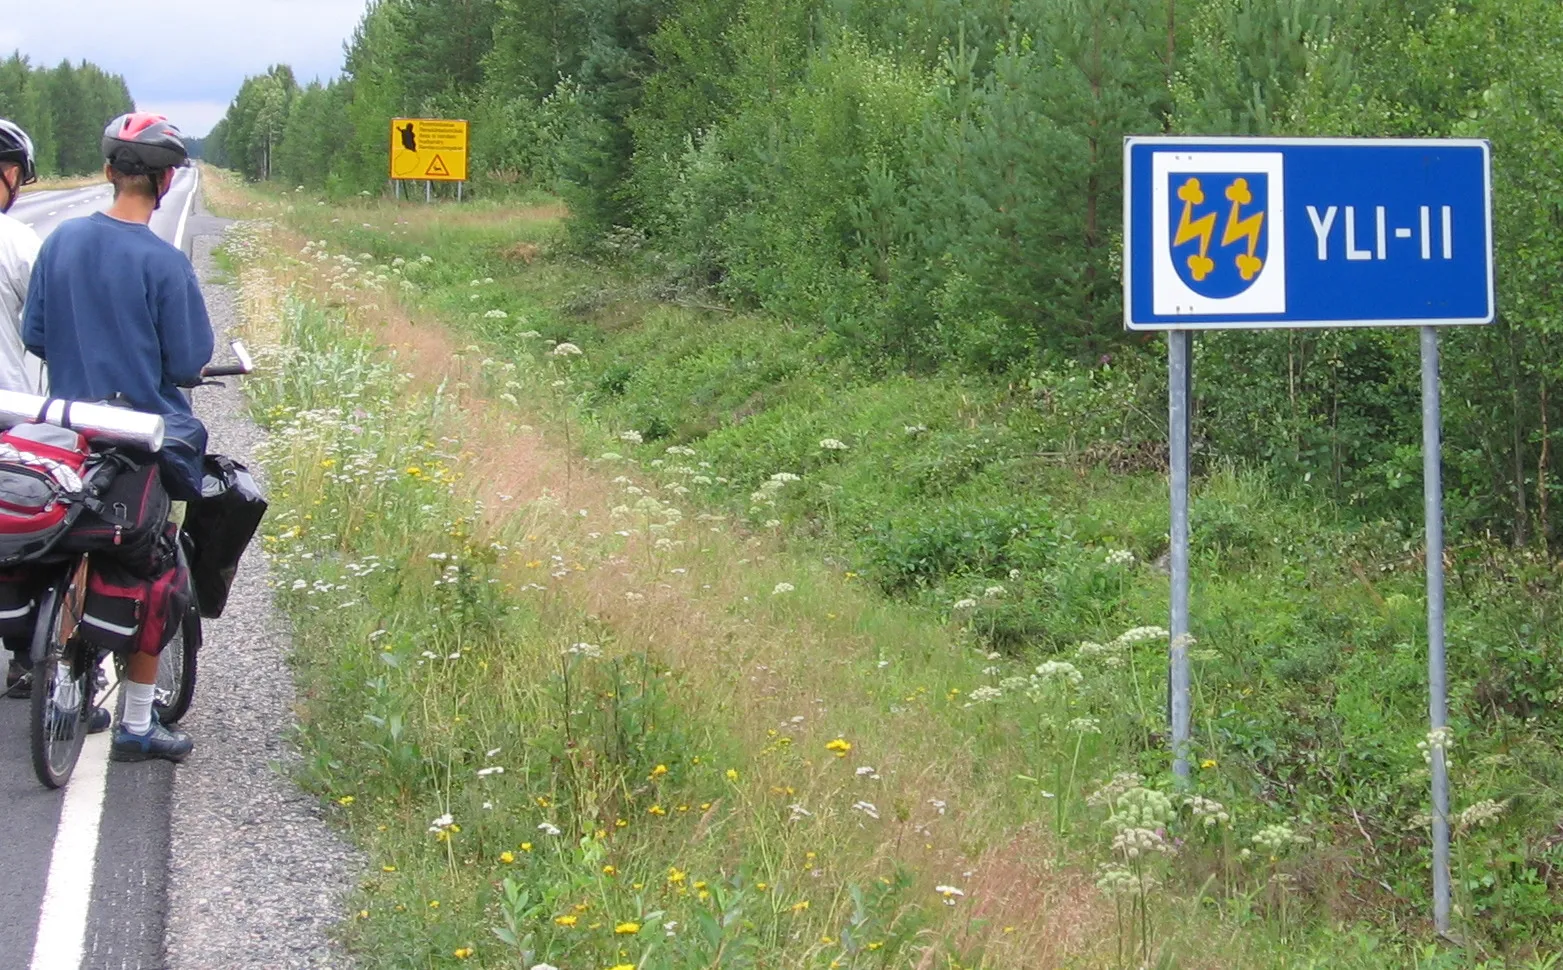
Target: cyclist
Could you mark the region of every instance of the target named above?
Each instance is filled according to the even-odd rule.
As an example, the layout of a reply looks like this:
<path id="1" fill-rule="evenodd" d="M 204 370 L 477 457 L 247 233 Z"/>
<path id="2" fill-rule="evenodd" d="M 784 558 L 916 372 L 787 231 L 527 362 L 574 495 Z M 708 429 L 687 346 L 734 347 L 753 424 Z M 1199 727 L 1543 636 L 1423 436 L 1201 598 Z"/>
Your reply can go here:
<path id="1" fill-rule="evenodd" d="M 36 392 L 41 389 L 41 363 L 25 353 L 21 335 L 22 310 L 27 296 L 31 272 L 40 247 L 40 239 L 31 228 L 7 214 L 18 196 L 21 187 L 37 180 L 33 144 L 24 130 L 11 121 L 0 117 L 0 389 Z M 14 697 L 26 696 L 24 688 L 18 686 L 25 673 L 24 664 L 28 643 L 23 640 L 4 644 L 13 654 L 7 661 L 6 690 Z"/>
<path id="2" fill-rule="evenodd" d="M 24 314 L 23 339 L 27 348 L 46 361 L 52 395 L 79 400 L 104 400 L 118 395 L 136 409 L 163 415 L 168 437 L 159 458 L 165 486 L 174 500 L 199 498 L 206 433 L 178 386 L 197 382 L 213 351 L 213 332 L 194 269 L 181 252 L 153 233 L 148 224 L 189 155 L 181 133 L 162 114 L 130 113 L 111 121 L 102 138 L 106 177 L 114 189 L 114 201 L 106 211 L 63 223 L 44 242 L 34 270 Z M 123 718 L 114 733 L 110 756 L 115 760 L 184 759 L 194 747 L 187 734 L 159 725 L 152 713 L 158 657 L 140 652 L 128 658 Z"/>

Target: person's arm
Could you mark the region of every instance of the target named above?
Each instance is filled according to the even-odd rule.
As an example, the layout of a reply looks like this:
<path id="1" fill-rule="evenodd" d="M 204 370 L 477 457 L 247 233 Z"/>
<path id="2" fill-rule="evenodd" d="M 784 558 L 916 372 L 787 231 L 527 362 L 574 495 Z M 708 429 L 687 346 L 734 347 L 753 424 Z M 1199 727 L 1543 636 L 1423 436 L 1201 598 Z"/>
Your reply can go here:
<path id="1" fill-rule="evenodd" d="M 44 340 L 44 322 L 47 291 L 43 259 L 39 258 L 32 266 L 22 317 L 22 341 L 26 350 L 41 359 L 45 359 Z"/>
<path id="2" fill-rule="evenodd" d="M 177 386 L 199 382 L 201 369 L 210 361 L 214 347 L 214 337 L 208 313 L 192 266 L 185 262 L 182 280 L 173 280 L 163 291 L 159 299 L 157 324 L 162 351 L 162 365 L 164 378 Z"/>

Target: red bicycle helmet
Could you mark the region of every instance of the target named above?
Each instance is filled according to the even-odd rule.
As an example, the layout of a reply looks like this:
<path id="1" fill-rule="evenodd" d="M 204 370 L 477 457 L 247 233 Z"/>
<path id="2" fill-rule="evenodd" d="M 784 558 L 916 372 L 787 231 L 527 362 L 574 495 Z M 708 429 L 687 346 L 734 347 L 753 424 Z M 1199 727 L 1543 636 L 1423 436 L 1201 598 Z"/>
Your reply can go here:
<path id="1" fill-rule="evenodd" d="M 151 174 L 187 164 L 189 156 L 181 131 L 160 114 L 137 112 L 119 116 L 106 127 L 102 140 L 102 151 L 109 164 L 116 170 L 127 175 Z"/>

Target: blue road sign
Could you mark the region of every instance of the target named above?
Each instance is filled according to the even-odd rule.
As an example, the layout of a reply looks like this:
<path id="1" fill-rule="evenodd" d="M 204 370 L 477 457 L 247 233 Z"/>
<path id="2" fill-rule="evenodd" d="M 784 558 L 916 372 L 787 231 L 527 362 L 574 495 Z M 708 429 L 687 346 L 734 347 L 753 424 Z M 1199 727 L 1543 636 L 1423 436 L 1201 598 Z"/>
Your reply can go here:
<path id="1" fill-rule="evenodd" d="M 1311 139 L 1131 137 L 1125 141 L 1125 325 L 1132 330 L 1378 326 L 1490 323 L 1495 315 L 1489 143 L 1475 140 Z"/>

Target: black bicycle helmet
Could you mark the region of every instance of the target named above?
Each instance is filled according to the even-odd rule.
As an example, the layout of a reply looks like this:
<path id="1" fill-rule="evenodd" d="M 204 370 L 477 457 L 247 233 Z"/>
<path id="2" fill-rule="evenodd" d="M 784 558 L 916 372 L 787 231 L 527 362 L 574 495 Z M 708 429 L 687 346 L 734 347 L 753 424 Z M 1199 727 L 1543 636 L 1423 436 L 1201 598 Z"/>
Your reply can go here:
<path id="1" fill-rule="evenodd" d="M 21 178 L 19 185 L 31 184 L 37 180 L 37 174 L 33 143 L 27 134 L 16 124 L 0 117 L 0 162 L 14 163 L 21 168 Z"/>
<path id="2" fill-rule="evenodd" d="M 106 127 L 102 140 L 102 151 L 107 161 L 115 170 L 127 175 L 149 175 L 187 164 L 189 155 L 181 133 L 164 115 L 144 112 L 137 112 L 119 116 Z"/>

